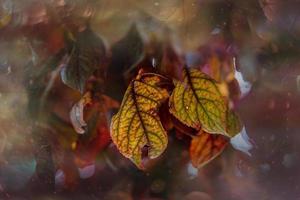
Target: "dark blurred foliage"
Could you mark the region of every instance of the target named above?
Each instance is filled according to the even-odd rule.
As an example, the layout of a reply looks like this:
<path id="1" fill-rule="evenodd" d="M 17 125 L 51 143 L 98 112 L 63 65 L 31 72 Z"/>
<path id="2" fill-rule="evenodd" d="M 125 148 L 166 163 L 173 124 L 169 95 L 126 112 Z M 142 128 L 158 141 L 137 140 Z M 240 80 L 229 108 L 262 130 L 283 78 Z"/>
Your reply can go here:
<path id="1" fill-rule="evenodd" d="M 296 0 L 251 0 L 247 1 L 229 0 L 167 0 L 163 1 L 77 0 L 0 0 L 0 193 L 0 199 L 185 199 L 250 199 L 298 199 L 300 195 L 299 151 L 300 81 L 300 20 L 299 16 L 300 2 Z M 225 84 L 234 108 L 239 114 L 254 145 L 250 156 L 227 147 L 223 155 L 198 171 L 190 163 L 188 148 L 190 140 L 185 134 L 195 134 L 192 129 L 188 129 L 166 113 L 162 106 L 160 115 L 166 129 L 170 131 L 168 148 L 160 158 L 149 161 L 147 171 L 141 171 L 119 153 L 110 140 L 109 133 L 110 117 L 115 113 L 130 80 L 141 70 L 160 73 L 169 78 L 179 77 L 184 64 L 200 68 Z M 70 112 L 85 92 L 91 92 L 92 100 L 84 109 L 85 135 L 79 135 L 74 129 L 70 120 Z M 250 85 L 251 91 L 243 93 L 242 85 L 231 78 L 234 66 L 242 79 Z"/>

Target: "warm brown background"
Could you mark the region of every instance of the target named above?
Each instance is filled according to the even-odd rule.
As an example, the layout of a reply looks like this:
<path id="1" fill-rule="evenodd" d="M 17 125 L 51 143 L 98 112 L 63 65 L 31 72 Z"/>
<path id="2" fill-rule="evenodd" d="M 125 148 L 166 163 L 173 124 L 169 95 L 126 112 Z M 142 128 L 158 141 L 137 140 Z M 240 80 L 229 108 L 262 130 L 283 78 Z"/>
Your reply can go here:
<path id="1" fill-rule="evenodd" d="M 9 12 L 13 17 L 8 27 L 0 27 L 0 199 L 156 199 L 185 199 L 252 200 L 256 199 L 289 200 L 300 199 L 300 148 L 300 68 L 299 49 L 300 32 L 299 1 L 295 0 L 282 1 L 278 0 L 163 0 L 102 0 L 98 1 L 44 0 L 40 1 L 30 0 L 0 0 L 0 20 Z M 32 179 L 35 163 L 31 134 L 33 127 L 26 112 L 28 100 L 23 79 L 26 63 L 33 57 L 28 40 L 38 38 L 35 45 L 39 58 L 47 57 L 58 49 L 61 43 L 55 34 L 55 27 L 67 6 L 70 9 L 77 28 L 82 26 L 84 17 L 91 15 L 91 28 L 104 39 L 108 48 L 125 35 L 133 21 L 138 21 L 146 34 L 153 32 L 162 37 L 161 26 L 170 28 L 175 46 L 184 55 L 197 54 L 204 45 L 209 46 L 213 43 L 221 43 L 236 49 L 239 70 L 252 85 L 252 90 L 247 96 L 237 102 L 237 110 L 254 145 L 251 157 L 230 147 L 219 158 L 200 170 L 199 174 L 192 173 L 188 161 L 188 153 L 178 141 L 170 144 L 162 162 L 152 172 L 144 173 L 139 171 L 113 148 L 107 152 L 106 156 L 98 155 L 95 175 L 88 179 L 81 180 L 75 188 L 68 190 L 58 188 L 55 194 L 37 191 Z M 60 91 L 64 86 L 56 88 L 56 100 L 59 105 L 71 105 L 79 99 Z M 57 110 L 61 110 L 68 107 L 61 106 Z M 68 113 L 69 108 L 62 112 Z"/>

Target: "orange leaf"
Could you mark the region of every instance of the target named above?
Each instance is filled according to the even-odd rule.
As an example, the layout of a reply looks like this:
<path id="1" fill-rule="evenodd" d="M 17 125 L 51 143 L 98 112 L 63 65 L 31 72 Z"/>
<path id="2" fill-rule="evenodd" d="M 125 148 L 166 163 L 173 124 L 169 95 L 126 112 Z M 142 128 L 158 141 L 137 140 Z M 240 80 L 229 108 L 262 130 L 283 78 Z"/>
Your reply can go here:
<path id="1" fill-rule="evenodd" d="M 228 143 L 228 141 L 224 136 L 217 134 L 210 134 L 203 131 L 200 131 L 200 135 L 197 136 L 192 139 L 190 147 L 190 155 L 191 161 L 194 167 L 198 168 L 198 169 L 202 167 L 219 155 L 225 148 Z"/>

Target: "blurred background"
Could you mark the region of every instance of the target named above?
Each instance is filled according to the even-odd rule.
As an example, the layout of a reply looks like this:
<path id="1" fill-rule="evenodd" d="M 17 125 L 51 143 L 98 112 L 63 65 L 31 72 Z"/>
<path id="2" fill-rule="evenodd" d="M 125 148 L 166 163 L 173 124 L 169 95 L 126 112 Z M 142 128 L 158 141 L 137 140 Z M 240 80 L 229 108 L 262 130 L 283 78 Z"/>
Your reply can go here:
<path id="1" fill-rule="evenodd" d="M 129 0 L 0 0 L 0 199 L 27 199 L 46 200 L 83 199 L 202 200 L 246 200 L 261 199 L 265 200 L 300 199 L 300 160 L 299 156 L 300 134 L 300 0 L 294 0 Z M 169 136 L 169 145 L 163 155 L 151 163 L 148 171 L 140 171 L 128 160 L 120 154 L 109 138 L 109 121 L 119 104 L 129 81 L 140 68 L 152 68 L 171 77 L 180 77 L 181 69 L 184 64 L 200 68 L 226 84 L 225 92 L 244 124 L 244 130 L 220 156 L 199 170 L 192 166 L 189 157 L 189 141 L 179 137 Z M 85 109 L 84 119 L 88 122 L 87 134 L 79 135 L 80 127 L 70 119 L 70 111 L 87 90 L 104 93 L 105 97 Z M 69 46 L 73 46 L 75 40 L 78 54 L 97 48 L 97 54 L 90 59 L 93 64 L 80 63 Z M 84 74 L 84 79 L 76 79 L 76 73 Z M 85 67 L 91 65 L 95 67 L 92 73 Z"/>

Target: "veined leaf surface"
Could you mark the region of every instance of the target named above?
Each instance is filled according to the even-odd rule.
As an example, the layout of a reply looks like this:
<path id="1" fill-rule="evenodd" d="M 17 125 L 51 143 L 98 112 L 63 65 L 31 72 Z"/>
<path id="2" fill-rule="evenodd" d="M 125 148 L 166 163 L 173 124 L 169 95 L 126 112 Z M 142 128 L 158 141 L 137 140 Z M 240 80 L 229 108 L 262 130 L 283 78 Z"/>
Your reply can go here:
<path id="1" fill-rule="evenodd" d="M 106 54 L 105 46 L 101 38 L 96 35 L 89 27 L 87 29 L 79 33 L 75 41 L 72 41 L 72 52 L 71 50 L 69 61 L 65 68 L 62 69 L 61 75 L 63 82 L 70 87 L 83 93 L 84 91 L 86 82 L 91 75 L 97 70 L 103 71 L 103 75 L 105 70 L 104 63 L 105 58 Z"/>
<path id="2" fill-rule="evenodd" d="M 145 146 L 148 147 L 148 155 L 150 159 L 155 158 L 162 154 L 166 147 L 168 142 L 167 138 L 167 134 L 162 125 L 158 114 L 159 108 L 164 101 L 168 98 L 168 91 L 158 86 L 161 78 L 154 76 L 149 77 L 139 77 L 131 82 L 126 91 L 119 111 L 112 119 L 111 126 L 111 136 L 113 141 L 121 153 L 126 157 L 132 160 L 139 168 L 143 168 L 142 161 L 142 150 Z"/>
<path id="3" fill-rule="evenodd" d="M 234 137 L 237 134 L 242 130 L 242 124 L 237 114 L 232 110 L 228 110 L 227 113 L 227 123 L 226 121 L 227 128 L 227 132 L 230 137 Z"/>
<path id="4" fill-rule="evenodd" d="M 219 91 L 216 85 L 216 83 L 212 78 L 196 69 L 189 69 L 185 68 L 183 75 L 183 82 L 175 81 L 175 87 L 169 101 L 170 107 L 170 111 L 175 117 L 188 126 L 196 129 L 200 131 L 200 128 L 209 133 L 213 133 L 222 134 L 228 136 L 226 129 L 226 117 L 227 105 Z"/>
<path id="5" fill-rule="evenodd" d="M 228 144 L 228 140 L 222 135 L 214 134 L 210 134 L 203 131 L 201 131 L 200 134 L 192 139 L 190 147 L 190 155 L 191 161 L 194 167 L 198 168 L 198 169 L 202 167 L 219 155 L 224 149 L 227 145 Z"/>

